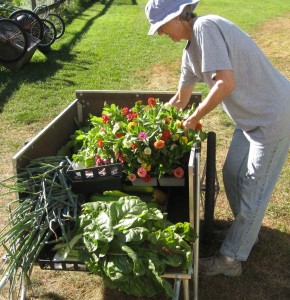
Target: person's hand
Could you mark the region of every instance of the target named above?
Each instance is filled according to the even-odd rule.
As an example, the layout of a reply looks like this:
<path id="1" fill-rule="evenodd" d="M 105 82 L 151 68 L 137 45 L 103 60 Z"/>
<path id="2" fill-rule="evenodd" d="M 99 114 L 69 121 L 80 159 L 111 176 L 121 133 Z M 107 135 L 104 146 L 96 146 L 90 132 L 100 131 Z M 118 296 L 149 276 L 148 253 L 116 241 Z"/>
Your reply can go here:
<path id="1" fill-rule="evenodd" d="M 200 126 L 199 120 L 197 120 L 197 118 L 193 115 L 190 116 L 190 117 L 186 119 L 183 123 L 184 128 L 186 132 L 191 129 L 194 130 L 198 127 Z"/>
<path id="2" fill-rule="evenodd" d="M 184 108 L 184 103 L 182 101 L 181 102 L 179 98 L 172 98 L 171 100 L 170 98 L 169 104 L 175 107 L 179 110 Z"/>

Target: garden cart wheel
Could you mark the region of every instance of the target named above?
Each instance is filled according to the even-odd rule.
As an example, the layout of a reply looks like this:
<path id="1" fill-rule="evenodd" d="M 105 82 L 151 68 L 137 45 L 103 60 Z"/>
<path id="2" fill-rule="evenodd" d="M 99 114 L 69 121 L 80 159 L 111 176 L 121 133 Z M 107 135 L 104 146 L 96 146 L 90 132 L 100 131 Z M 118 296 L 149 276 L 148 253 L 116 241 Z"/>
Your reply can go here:
<path id="1" fill-rule="evenodd" d="M 207 150 L 206 159 L 203 176 L 202 177 L 202 184 L 203 196 L 204 216 L 203 239 L 204 243 L 210 243 L 212 240 L 213 234 L 214 216 L 214 212 L 216 200 L 217 196 L 219 192 L 219 185 L 217 177 L 216 168 L 216 136 L 215 132 L 209 132 L 207 140 Z"/>
<path id="2" fill-rule="evenodd" d="M 53 23 L 54 27 L 55 26 L 57 34 L 56 37 L 56 39 L 58 39 L 63 36 L 63 35 L 65 31 L 65 25 L 64 21 L 60 16 L 56 14 L 51 13 L 47 15 L 46 19 Z"/>
<path id="3" fill-rule="evenodd" d="M 9 19 L 12 19 L 18 22 L 21 27 L 28 33 L 32 35 L 34 37 L 40 40 L 42 39 L 43 35 L 43 26 L 41 21 L 39 17 L 34 13 L 32 11 L 20 9 L 10 14 Z"/>
<path id="4" fill-rule="evenodd" d="M 28 45 L 27 36 L 23 29 L 15 22 L 13 20 L 5 19 L 1 19 L 0 22 L 0 62 L 14 62 L 22 58 L 27 51 Z"/>
<path id="5" fill-rule="evenodd" d="M 42 19 L 45 19 L 49 13 L 50 11 L 48 6 L 46 5 L 42 5 L 38 6 L 32 11 L 36 14 Z"/>
<path id="6" fill-rule="evenodd" d="M 39 47 L 46 47 L 52 45 L 56 38 L 56 30 L 53 24 L 53 23 L 46 19 L 41 19 L 41 20 L 43 24 L 43 37 L 41 41 L 38 46 Z"/>

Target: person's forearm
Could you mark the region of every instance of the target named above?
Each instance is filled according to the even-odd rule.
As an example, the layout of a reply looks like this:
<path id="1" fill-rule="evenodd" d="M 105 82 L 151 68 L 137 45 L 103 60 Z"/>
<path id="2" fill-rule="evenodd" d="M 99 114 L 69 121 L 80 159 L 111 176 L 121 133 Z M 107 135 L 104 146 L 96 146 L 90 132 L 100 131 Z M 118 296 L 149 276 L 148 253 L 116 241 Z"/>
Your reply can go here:
<path id="1" fill-rule="evenodd" d="M 186 130 L 190 129 L 194 129 L 201 119 L 220 104 L 223 100 L 226 97 L 233 91 L 235 87 L 235 83 L 233 77 L 232 71 L 221 71 L 217 73 L 216 82 L 205 99 L 200 104 L 193 114 L 184 122 L 184 125 Z"/>
<path id="2" fill-rule="evenodd" d="M 232 90 L 225 86 L 224 82 L 220 81 L 217 81 L 210 91 L 206 98 L 202 101 L 196 110 L 193 114 L 195 118 L 199 121 L 206 115 L 215 108 L 222 102 L 224 98 L 230 94 L 231 91 Z"/>
<path id="3" fill-rule="evenodd" d="M 184 109 L 188 103 L 190 99 L 193 89 L 194 86 L 192 85 L 186 88 L 179 89 L 175 95 L 169 100 L 169 103 L 173 106 L 177 107 L 179 109 Z"/>

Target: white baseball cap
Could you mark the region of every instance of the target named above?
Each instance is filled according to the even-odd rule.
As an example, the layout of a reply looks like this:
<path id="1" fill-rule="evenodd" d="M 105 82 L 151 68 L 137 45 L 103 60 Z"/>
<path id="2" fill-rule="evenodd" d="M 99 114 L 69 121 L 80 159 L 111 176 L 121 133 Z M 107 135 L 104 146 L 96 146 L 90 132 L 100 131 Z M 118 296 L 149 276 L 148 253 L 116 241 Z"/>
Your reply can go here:
<path id="1" fill-rule="evenodd" d="M 198 4 L 199 0 L 149 0 L 146 5 L 145 12 L 151 26 L 149 30 L 148 35 L 153 35 L 157 31 L 159 27 L 181 14 L 185 6 L 192 5 L 192 12 Z"/>

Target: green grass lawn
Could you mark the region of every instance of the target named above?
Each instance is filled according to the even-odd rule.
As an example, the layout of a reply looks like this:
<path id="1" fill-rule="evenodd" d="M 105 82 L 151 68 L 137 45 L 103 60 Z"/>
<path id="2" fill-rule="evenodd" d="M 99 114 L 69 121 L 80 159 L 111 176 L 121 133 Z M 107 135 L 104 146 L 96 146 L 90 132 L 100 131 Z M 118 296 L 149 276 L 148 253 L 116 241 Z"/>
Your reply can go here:
<path id="1" fill-rule="evenodd" d="M 36 50 L 31 62 L 16 72 L 12 72 L 3 68 L 0 69 L 0 101 L 1 117 L 15 126 L 51 119 L 74 98 L 75 90 L 80 89 L 140 89 L 146 89 L 146 80 L 137 74 L 151 68 L 155 63 L 168 64 L 179 61 L 184 43 L 174 44 L 167 37 L 147 36 L 147 31 L 149 27 L 144 11 L 145 1 L 138 1 L 138 5 L 133 5 L 131 1 L 125 0 L 112 1 L 98 2 L 73 20 L 69 25 L 64 36 L 52 45 L 52 50 L 47 56 Z M 260 22 L 264 21 L 271 17 L 283 14 L 289 9 L 289 1 L 278 2 L 270 1 L 233 1 L 228 0 L 221 3 L 215 0 L 207 0 L 200 3 L 196 10 L 198 14 L 216 13 L 228 18 L 240 25 L 245 30 L 249 31 Z"/>

